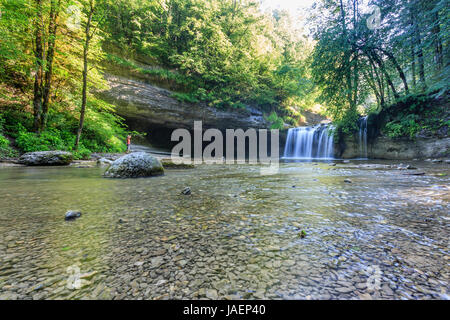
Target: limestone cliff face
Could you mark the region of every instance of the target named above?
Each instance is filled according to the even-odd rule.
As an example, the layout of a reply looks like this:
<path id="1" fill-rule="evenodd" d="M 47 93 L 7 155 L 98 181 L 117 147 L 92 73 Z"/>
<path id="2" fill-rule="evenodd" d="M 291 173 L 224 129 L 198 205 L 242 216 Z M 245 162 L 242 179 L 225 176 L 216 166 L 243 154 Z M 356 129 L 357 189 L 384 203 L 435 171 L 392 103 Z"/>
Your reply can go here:
<path id="1" fill-rule="evenodd" d="M 413 140 L 405 138 L 399 139 L 392 139 L 384 136 L 380 136 L 368 142 L 368 158 L 375 159 L 383 159 L 402 160 L 415 159 L 438 158 L 450 156 L 450 137 L 436 138 L 417 138 Z M 345 138 L 340 145 L 336 145 L 336 157 L 347 159 L 361 157 L 360 148 L 357 136 Z"/>
<path id="2" fill-rule="evenodd" d="M 134 80 L 119 76 L 106 74 L 105 77 L 110 85 L 110 89 L 100 93 L 101 97 L 116 106 L 116 110 L 119 115 L 126 119 L 127 123 L 132 124 L 132 128 L 138 130 L 149 130 L 157 128 L 173 129 L 180 128 L 192 130 L 194 122 L 200 120 L 203 122 L 203 128 L 215 128 L 220 129 L 235 128 L 267 128 L 268 124 L 259 110 L 253 109 L 238 111 L 225 111 L 202 104 L 192 104 L 180 102 L 171 96 L 173 92 L 138 80 Z"/>

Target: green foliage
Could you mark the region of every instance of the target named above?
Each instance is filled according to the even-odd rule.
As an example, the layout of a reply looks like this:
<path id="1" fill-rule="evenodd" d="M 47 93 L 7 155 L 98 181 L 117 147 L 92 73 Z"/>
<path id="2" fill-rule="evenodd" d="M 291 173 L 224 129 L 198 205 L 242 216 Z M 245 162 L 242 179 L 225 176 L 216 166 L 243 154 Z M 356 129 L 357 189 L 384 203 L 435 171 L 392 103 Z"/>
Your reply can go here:
<path id="1" fill-rule="evenodd" d="M 118 56 L 114 54 L 108 53 L 106 56 L 106 60 L 115 64 L 115 65 L 123 67 L 133 72 L 148 76 L 154 81 L 158 83 L 169 83 L 172 89 L 187 88 L 192 87 L 192 80 L 188 77 L 175 71 L 170 70 L 166 68 L 156 67 L 148 67 L 141 66 L 132 61 Z"/>
<path id="2" fill-rule="evenodd" d="M 271 14 L 263 13 L 256 1 L 248 0 L 239 1 L 229 0 L 168 0 L 163 2 L 151 0 L 141 1 L 120 0 L 105 3 L 109 13 L 103 27 L 106 32 L 106 39 L 116 47 L 128 49 L 121 54 L 133 57 L 140 56 L 140 61 L 156 60 L 159 66 L 143 67 L 127 59 L 109 55 L 109 60 L 147 76 L 158 84 L 167 82 L 170 88 L 176 91 L 173 96 L 181 101 L 194 103 L 201 102 L 220 108 L 243 108 L 247 105 L 252 105 L 265 111 L 276 110 L 283 114 L 283 110 L 290 104 L 297 104 L 312 92 L 313 83 L 309 80 L 308 67 L 305 62 L 311 47 L 296 28 L 287 12 L 276 11 Z"/>
<path id="3" fill-rule="evenodd" d="M 81 104 L 82 72 L 83 66 L 82 55 L 84 47 L 83 34 L 86 18 L 85 1 L 42 1 L 39 7 L 36 1 L 26 0 L 0 0 L 1 15 L 0 26 L 0 103 L 3 134 L 14 139 L 14 146 L 24 152 L 56 149 L 73 151 L 79 119 L 79 108 Z M 36 18 L 38 14 L 42 15 L 41 27 L 44 31 L 42 41 L 44 49 L 48 51 L 50 11 L 56 9 L 56 3 L 60 4 L 55 41 L 56 49 L 53 65 L 52 87 L 50 91 L 50 101 L 47 126 L 39 135 L 33 131 L 33 115 L 30 109 L 30 101 L 33 97 L 33 85 L 36 68 L 36 59 L 34 55 L 36 28 Z M 85 158 L 92 152 L 120 152 L 125 150 L 125 131 L 123 121 L 114 114 L 114 107 L 92 96 L 88 91 L 88 103 L 84 129 L 79 149 L 74 156 L 78 158 Z M 94 16 L 92 30 L 100 31 L 92 34 L 89 49 L 89 74 L 87 84 L 88 90 L 93 87 L 98 90 L 107 88 L 106 82 L 101 73 L 99 62 L 105 57 L 101 45 L 104 33 L 97 29 L 101 14 L 101 7 L 106 1 L 96 1 L 99 5 L 97 12 L 100 14 Z M 81 10 L 80 28 L 69 28 L 71 13 L 66 10 L 71 5 L 78 6 Z M 47 59 L 43 63 L 44 71 L 48 70 Z M 46 51 L 43 56 L 48 56 Z"/>
<path id="4" fill-rule="evenodd" d="M 373 9 L 369 12 L 359 5 L 358 0 L 317 2 L 311 13 L 310 20 L 315 26 L 314 36 L 318 42 L 313 51 L 311 67 L 314 81 L 320 88 L 319 102 L 327 104 L 327 113 L 347 132 L 352 132 L 352 126 L 349 122 L 355 115 L 357 108 L 377 103 L 377 107 L 371 109 L 382 110 L 398 103 L 405 105 L 409 110 L 399 110 L 402 118 L 387 125 L 386 131 L 392 136 L 414 136 L 420 129 L 415 116 L 405 117 L 409 114 L 417 114 L 416 105 L 422 105 L 418 98 L 417 93 L 438 98 L 447 96 L 450 76 L 448 60 L 449 56 L 446 52 L 449 30 L 448 20 L 449 8 L 446 1 L 435 0 L 427 1 L 400 1 L 374 0 L 370 2 L 381 10 L 381 24 L 369 26 L 377 14 Z"/>
<path id="5" fill-rule="evenodd" d="M 274 110 L 267 118 L 266 120 L 271 124 L 270 129 L 279 129 L 279 130 L 283 129 L 284 123 L 283 118 L 278 116 L 276 112 Z"/>
<path id="6" fill-rule="evenodd" d="M 9 146 L 9 140 L 4 137 L 4 136 L 0 134 L 0 147 L 1 149 L 5 148 Z"/>
<path id="7" fill-rule="evenodd" d="M 43 151 L 54 150 L 63 150 L 67 149 L 66 141 L 61 137 L 61 132 L 56 130 L 47 130 L 39 135 L 35 133 L 26 131 L 20 131 L 16 140 L 16 143 L 19 148 L 25 152 Z"/>
<path id="8" fill-rule="evenodd" d="M 32 132 L 32 119 L 30 114 L 12 109 L 3 112 L 0 122 L 6 133 L 16 139 L 15 143 L 18 148 L 24 152 L 56 150 L 62 150 L 74 152 L 74 157 L 86 159 L 93 152 L 124 152 L 126 148 L 125 143 L 126 131 L 121 119 L 112 113 L 113 107 L 101 100 L 90 98 L 81 143 L 77 152 L 73 151 L 78 124 L 78 120 L 72 112 L 65 110 L 65 105 L 55 105 L 53 110 L 49 114 L 47 129 L 39 134 Z"/>
<path id="9" fill-rule="evenodd" d="M 384 128 L 384 132 L 388 137 L 393 138 L 397 138 L 406 136 L 410 136 L 412 139 L 421 127 L 412 119 L 410 121 L 392 122 L 388 122 Z"/>
<path id="10" fill-rule="evenodd" d="M 17 155 L 16 151 L 10 147 L 10 141 L 3 135 L 4 131 L 4 125 L 5 121 L 1 114 L 0 115 L 0 159 L 3 158 L 13 157 Z"/>
<path id="11" fill-rule="evenodd" d="M 74 159 L 79 160 L 86 160 L 90 159 L 92 151 L 86 148 L 81 144 L 78 149 L 77 151 L 73 152 Z"/>
<path id="12" fill-rule="evenodd" d="M 413 114 L 410 114 L 405 117 L 399 121 L 388 122 L 383 130 L 386 135 L 392 138 L 406 137 L 414 138 L 419 131 L 421 130 L 421 126 L 417 122 L 417 116 Z"/>
<path id="13" fill-rule="evenodd" d="M 15 85 L 25 85 L 27 75 L 31 69 L 30 61 L 32 52 L 27 47 L 31 39 L 29 37 L 30 32 L 32 8 L 27 0 L 0 0 L 0 8 L 1 12 L 0 17 L 0 81 L 8 81 Z"/>
<path id="14" fill-rule="evenodd" d="M 176 92 L 171 95 L 171 96 L 177 99 L 178 101 L 188 103 L 198 103 L 199 101 L 199 99 L 197 99 L 196 95 L 192 93 L 178 93 Z"/>
<path id="15" fill-rule="evenodd" d="M 441 100 L 448 92 L 449 75 L 448 50 L 448 8 L 445 1 L 437 0 L 424 1 L 372 0 L 383 12 L 383 23 L 377 28 L 367 28 L 369 15 L 357 1 L 318 1 L 310 12 L 311 21 L 315 27 L 315 43 L 307 39 L 287 11 L 262 12 L 259 1 L 253 0 L 97 0 L 93 22 L 93 35 L 89 49 L 88 99 L 85 125 L 76 157 L 85 158 L 91 152 L 119 152 L 124 150 L 125 131 L 123 121 L 115 115 L 114 107 L 94 97 L 89 89 L 104 89 L 108 86 L 102 75 L 102 68 L 127 72 L 174 91 L 173 97 L 180 101 L 217 107 L 243 109 L 250 105 L 267 113 L 272 128 L 282 129 L 284 122 L 296 126 L 303 110 L 319 102 L 326 107 L 326 114 L 332 117 L 340 133 L 351 134 L 357 130 L 358 110 L 364 114 L 374 110 L 388 113 L 385 131 L 391 137 L 407 136 L 411 137 L 424 130 L 435 132 L 448 125 L 448 117 L 442 117 L 442 109 L 427 108 L 425 101 L 430 95 Z M 86 1 L 61 1 L 55 41 L 56 45 L 50 101 L 50 109 L 47 128 L 39 134 L 33 133 L 33 117 L 29 102 L 33 97 L 33 82 L 38 63 L 34 50 L 37 32 L 42 26 L 44 50 L 48 52 L 50 11 L 57 2 L 25 0 L 0 0 L 2 15 L 0 22 L 0 103 L 4 103 L 0 125 L 0 145 L 3 150 L 12 150 L 8 138 L 16 139 L 15 144 L 24 151 L 57 149 L 72 150 L 78 124 L 83 65 L 84 29 L 86 22 Z M 73 30 L 68 26 L 70 15 L 67 10 L 70 5 L 82 7 L 81 28 Z M 4 87 L 15 89 L 21 98 L 15 101 L 14 94 L 3 94 Z M 44 70 L 48 71 L 47 61 L 42 61 Z M 42 21 L 36 24 L 38 14 L 42 14 Z"/>
<path id="16" fill-rule="evenodd" d="M 337 131 L 341 132 L 345 135 L 350 135 L 358 131 L 358 121 L 359 115 L 355 112 L 348 112 L 343 115 L 343 117 L 336 121 L 335 124 Z"/>
<path id="17" fill-rule="evenodd" d="M 17 156 L 17 152 L 13 149 L 10 146 L 10 141 L 0 133 L 0 159 L 3 158 L 8 158 Z"/>
<path id="18" fill-rule="evenodd" d="M 445 99 L 436 99 L 431 95 L 417 94 L 411 94 L 400 99 L 394 104 L 386 108 L 384 112 L 387 119 L 386 123 L 382 129 L 383 133 L 392 138 L 408 137 L 412 139 L 416 137 L 419 133 L 427 135 L 431 135 L 435 134 L 442 128 L 449 127 L 449 112 Z"/>

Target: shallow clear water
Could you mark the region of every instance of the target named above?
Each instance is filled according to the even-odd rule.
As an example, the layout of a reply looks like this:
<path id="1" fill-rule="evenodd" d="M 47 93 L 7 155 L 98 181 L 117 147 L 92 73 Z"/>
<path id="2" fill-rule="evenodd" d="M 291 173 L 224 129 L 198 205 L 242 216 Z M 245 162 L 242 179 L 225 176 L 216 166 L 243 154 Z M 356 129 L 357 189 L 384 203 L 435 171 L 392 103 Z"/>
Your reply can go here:
<path id="1" fill-rule="evenodd" d="M 311 299 L 364 299 L 375 298 L 398 299 L 445 299 L 449 297 L 449 164 L 412 163 L 426 175 L 420 176 L 404 175 L 414 171 L 390 169 L 387 165 L 392 163 L 358 161 L 331 166 L 326 162 L 282 163 L 278 175 L 260 176 L 260 166 L 244 165 L 203 165 L 187 170 L 166 170 L 166 176 L 146 179 L 115 180 L 102 178 L 102 168 L 0 168 L 0 299 L 183 299 L 188 298 Z M 64 222 L 65 211 L 77 209 L 83 212 L 82 217 L 72 222 Z M 180 193 L 188 185 L 193 195 L 185 196 Z M 306 237 L 300 237 L 301 230 L 306 231 Z"/>

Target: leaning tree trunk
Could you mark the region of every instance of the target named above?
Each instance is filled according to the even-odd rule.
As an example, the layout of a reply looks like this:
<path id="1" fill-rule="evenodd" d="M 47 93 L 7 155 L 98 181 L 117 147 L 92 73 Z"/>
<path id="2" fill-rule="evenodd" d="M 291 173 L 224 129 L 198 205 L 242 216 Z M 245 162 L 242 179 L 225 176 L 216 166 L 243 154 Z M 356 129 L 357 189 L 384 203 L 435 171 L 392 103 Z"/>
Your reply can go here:
<path id="1" fill-rule="evenodd" d="M 381 71 L 385 77 L 387 82 L 389 86 L 390 87 L 395 99 L 397 99 L 400 97 L 399 96 L 391 79 L 389 74 L 386 70 L 383 62 L 374 51 L 373 51 L 369 53 L 372 57 L 373 59 L 379 67 Z"/>
<path id="2" fill-rule="evenodd" d="M 372 58 L 368 54 L 368 58 L 371 68 L 371 72 L 372 70 L 375 75 L 375 78 L 379 88 L 380 98 L 380 103 L 383 108 L 385 104 L 385 96 L 384 85 L 384 81 L 382 77 L 384 75 L 380 74 L 377 70 L 377 67 L 374 62 Z"/>
<path id="3" fill-rule="evenodd" d="M 383 53 L 390 59 L 394 66 L 397 70 L 402 81 L 403 82 L 406 94 L 410 93 L 409 92 L 409 88 L 407 82 L 406 77 L 400 65 L 397 61 L 394 55 L 388 51 L 383 49 L 381 49 L 379 50 Z"/>

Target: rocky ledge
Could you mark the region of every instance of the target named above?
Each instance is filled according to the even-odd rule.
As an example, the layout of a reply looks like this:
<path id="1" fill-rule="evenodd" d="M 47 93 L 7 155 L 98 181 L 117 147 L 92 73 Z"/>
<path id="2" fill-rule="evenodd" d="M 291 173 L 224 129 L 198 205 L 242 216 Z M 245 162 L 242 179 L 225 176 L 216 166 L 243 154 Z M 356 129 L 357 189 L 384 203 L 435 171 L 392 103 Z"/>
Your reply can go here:
<path id="1" fill-rule="evenodd" d="M 73 156 L 70 152 L 60 151 L 42 151 L 38 152 L 32 152 L 23 154 L 17 161 L 20 164 L 31 166 L 58 166 L 69 165 L 73 160 Z"/>
<path id="2" fill-rule="evenodd" d="M 367 157 L 373 159 L 407 160 L 414 159 L 441 158 L 447 158 L 450 154 L 450 137 L 438 138 L 428 138 L 418 137 L 413 140 L 406 138 L 394 139 L 384 136 L 380 136 L 371 141 L 369 141 L 367 149 Z M 337 153 L 336 157 L 346 159 L 357 158 L 361 157 L 361 150 L 357 135 L 354 137 L 348 137 L 338 146 L 336 146 Z"/>
<path id="3" fill-rule="evenodd" d="M 146 153 L 142 152 L 132 153 L 124 156 L 114 161 L 106 171 L 104 174 L 105 177 L 114 178 L 134 178 L 156 176 L 164 174 L 164 169 L 160 161 L 156 158 Z"/>
<path id="4" fill-rule="evenodd" d="M 219 129 L 236 128 L 267 128 L 268 124 L 264 118 L 262 112 L 258 110 L 250 108 L 246 110 L 235 110 L 226 111 L 211 107 L 201 103 L 196 104 L 184 103 L 172 97 L 173 92 L 138 80 L 133 80 L 122 77 L 105 74 L 105 78 L 109 82 L 110 89 L 99 93 L 105 100 L 115 105 L 117 113 L 135 126 L 142 127 L 161 127 L 173 129 L 179 128 L 192 129 L 194 121 L 203 121 L 203 128 L 215 128 Z"/>

